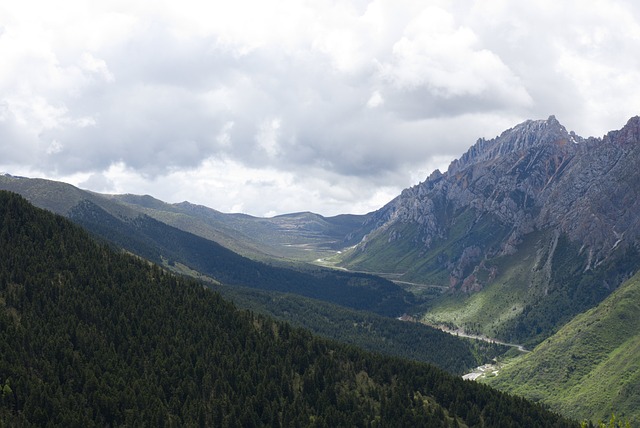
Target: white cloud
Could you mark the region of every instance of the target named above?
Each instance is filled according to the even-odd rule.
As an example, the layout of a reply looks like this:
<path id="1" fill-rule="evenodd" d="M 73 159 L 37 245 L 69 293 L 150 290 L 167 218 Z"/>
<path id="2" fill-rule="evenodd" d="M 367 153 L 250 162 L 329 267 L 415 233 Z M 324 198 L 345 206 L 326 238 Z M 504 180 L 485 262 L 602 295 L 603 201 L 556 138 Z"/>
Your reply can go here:
<path id="1" fill-rule="evenodd" d="M 96 58 L 90 53 L 84 52 L 80 59 L 80 64 L 83 69 L 99 76 L 107 82 L 114 82 L 115 78 L 111 72 L 110 72 L 106 63 L 104 60 Z"/>
<path id="2" fill-rule="evenodd" d="M 234 125 L 234 121 L 227 121 L 222 127 L 219 133 L 216 137 L 216 141 L 222 148 L 226 148 L 230 147 L 232 143 L 231 140 L 231 132 Z"/>
<path id="3" fill-rule="evenodd" d="M 281 123 L 280 119 L 275 119 L 265 120 L 260 125 L 258 129 L 258 133 L 256 136 L 256 140 L 267 156 L 272 158 L 277 156 L 280 150 L 279 143 L 279 131 Z"/>
<path id="4" fill-rule="evenodd" d="M 497 55 L 481 46 L 477 36 L 471 28 L 458 25 L 451 13 L 436 7 L 427 7 L 408 24 L 402 38 L 393 45 L 391 61 L 380 63 L 380 78 L 402 93 L 403 98 L 405 93 L 423 89 L 431 96 L 441 99 L 465 98 L 469 100 L 469 105 L 485 102 L 502 108 L 507 107 L 529 106 L 533 101 L 519 80 Z"/>
<path id="5" fill-rule="evenodd" d="M 379 91 L 375 90 L 372 94 L 367 103 L 367 107 L 371 108 L 375 108 L 380 106 L 384 104 L 384 99 Z"/>
<path id="6" fill-rule="evenodd" d="M 60 153 L 63 149 L 64 147 L 61 143 L 56 140 L 53 140 L 47 149 L 46 152 L 48 155 Z"/>
<path id="7" fill-rule="evenodd" d="M 84 180 L 80 180 L 76 183 L 79 187 L 93 190 L 93 191 L 109 193 L 109 192 L 113 192 L 115 184 L 106 176 L 102 173 L 94 173 Z"/>

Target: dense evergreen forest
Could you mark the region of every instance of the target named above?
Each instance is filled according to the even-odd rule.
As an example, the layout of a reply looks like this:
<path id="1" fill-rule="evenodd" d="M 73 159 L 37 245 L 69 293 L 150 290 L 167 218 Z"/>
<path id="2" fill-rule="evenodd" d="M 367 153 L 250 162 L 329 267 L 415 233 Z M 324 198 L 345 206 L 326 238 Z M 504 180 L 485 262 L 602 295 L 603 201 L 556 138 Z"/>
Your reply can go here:
<path id="1" fill-rule="evenodd" d="M 265 426 L 444 426 L 533 427 L 574 426 L 578 425 L 521 398 L 500 393 L 484 385 L 464 381 L 430 365 L 374 354 L 311 336 L 307 331 L 238 309 L 198 282 L 181 279 L 146 261 L 95 243 L 83 230 L 62 218 L 35 208 L 19 196 L 0 191 L 0 426 L 223 426 L 238 427 Z"/>
<path id="2" fill-rule="evenodd" d="M 418 322 L 408 322 L 381 316 L 370 312 L 357 311 L 322 301 L 314 300 L 296 294 L 271 292 L 243 287 L 221 285 L 214 288 L 226 298 L 231 300 L 240 307 L 249 309 L 309 330 L 315 334 L 357 346 L 367 350 L 433 364 L 451 373 L 461 375 L 480 365 L 491 362 L 492 359 L 507 352 L 511 347 L 483 341 L 459 338 Z"/>

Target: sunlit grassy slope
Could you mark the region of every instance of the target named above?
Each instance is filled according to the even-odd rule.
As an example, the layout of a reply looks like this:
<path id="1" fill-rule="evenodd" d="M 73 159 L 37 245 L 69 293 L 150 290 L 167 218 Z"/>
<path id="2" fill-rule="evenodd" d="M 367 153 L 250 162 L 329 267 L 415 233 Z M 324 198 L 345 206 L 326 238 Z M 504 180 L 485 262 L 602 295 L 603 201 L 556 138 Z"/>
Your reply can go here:
<path id="1" fill-rule="evenodd" d="M 434 303 L 433 307 L 424 315 L 423 321 L 432 324 L 445 324 L 463 328 L 468 332 L 481 333 L 491 337 L 500 336 L 505 324 L 521 314 L 524 307 L 537 297 L 542 291 L 540 284 L 543 275 L 540 271 L 541 260 L 547 255 L 539 251 L 539 242 L 547 238 L 542 234 L 532 234 L 521 244 L 518 253 L 494 259 L 487 265 L 488 269 L 494 268 L 498 275 L 479 293 L 446 295 Z"/>
<path id="2" fill-rule="evenodd" d="M 549 405 L 555 410 L 576 418 L 600 419 L 607 420 L 613 411 L 618 416 L 629 418 L 633 426 L 640 426 L 640 275 L 636 275 L 625 283 L 598 306 L 576 317 L 554 335 L 542 343 L 532 352 L 517 359 L 503 368 L 497 376 L 486 380 L 490 385 Z"/>

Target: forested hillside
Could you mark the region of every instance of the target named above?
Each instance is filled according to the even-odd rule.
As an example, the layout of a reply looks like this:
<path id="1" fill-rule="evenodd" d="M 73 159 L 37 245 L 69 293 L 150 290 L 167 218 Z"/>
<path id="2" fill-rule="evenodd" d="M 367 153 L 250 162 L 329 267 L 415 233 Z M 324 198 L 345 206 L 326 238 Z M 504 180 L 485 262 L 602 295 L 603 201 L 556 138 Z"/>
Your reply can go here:
<path id="1" fill-rule="evenodd" d="M 0 192 L 0 382 L 2 389 L 0 404 L 0 425 L 17 426 L 163 426 L 430 426 L 573 426 L 577 425 L 524 400 L 508 396 L 480 384 L 465 382 L 431 366 L 380 356 L 312 337 L 308 332 L 238 310 L 196 282 L 182 280 L 143 260 L 97 245 L 80 229 L 60 217 L 34 208 L 17 195 Z"/>
<path id="2" fill-rule="evenodd" d="M 305 328 L 317 335 L 385 354 L 433 364 L 453 374 L 461 375 L 480 365 L 490 362 L 493 358 L 505 352 L 510 348 L 477 340 L 460 338 L 418 322 L 407 322 L 378 315 L 373 313 L 355 310 L 289 293 L 279 293 L 234 286 L 218 286 L 214 289 L 241 307 Z"/>
<path id="3" fill-rule="evenodd" d="M 222 224 L 233 225 L 243 218 L 247 234 L 257 230 L 259 234 L 251 239 L 266 240 L 283 246 L 282 239 L 305 246 L 329 239 L 322 232 L 319 237 L 304 231 L 315 227 L 303 219 L 315 215 L 284 216 L 274 219 L 261 219 L 219 214 L 226 219 L 209 224 L 214 210 L 182 204 L 183 209 L 170 213 L 183 217 L 191 211 L 197 211 L 196 220 L 206 224 L 198 228 L 203 236 L 174 227 L 141 213 L 141 209 L 150 206 L 160 206 L 167 210 L 172 206 L 148 197 L 128 197 L 126 201 L 143 199 L 144 205 L 120 202 L 118 198 L 84 191 L 67 184 L 48 180 L 24 178 L 0 175 L 0 188 L 21 194 L 35 205 L 63 215 L 105 240 L 154 262 L 172 267 L 176 263 L 225 283 L 281 292 L 290 292 L 360 310 L 372 311 L 387 316 L 398 317 L 415 303 L 415 297 L 391 282 L 376 276 L 317 268 L 301 270 L 266 264 L 240 255 L 212 240 L 216 235 L 212 230 L 223 229 Z M 334 222 L 337 230 L 344 230 L 344 223 L 351 224 L 354 220 L 344 220 L 345 215 L 323 220 L 324 230 L 329 222 Z M 236 243 L 241 246 L 250 245 L 246 237 Z M 165 210 L 162 215 L 152 211 L 161 218 L 171 217 Z M 283 233 L 289 228 L 296 229 L 296 233 Z M 273 223 L 258 227 L 261 222 Z"/>
<path id="4" fill-rule="evenodd" d="M 349 216 L 325 218 L 309 213 L 287 215 L 269 219 L 261 219 L 238 214 L 223 214 L 211 209 L 186 203 L 171 205 L 147 196 L 107 196 L 81 190 L 68 184 L 42 179 L 32 179 L 0 175 L 0 188 L 12 189 L 35 205 L 67 216 L 107 242 L 183 274 L 214 279 L 213 283 L 224 282 L 225 286 L 216 289 L 240 306 L 307 328 L 320 335 L 388 354 L 432 363 L 458 375 L 489 360 L 495 351 L 481 343 L 472 345 L 435 329 L 414 323 L 401 323 L 393 318 L 401 315 L 414 300 L 413 296 L 387 280 L 375 276 L 336 271 L 309 265 L 297 265 L 294 270 L 282 260 L 275 266 L 248 259 L 211 240 L 219 236 L 212 231 L 230 228 L 240 232 L 255 234 L 254 238 L 278 247 L 290 242 L 305 248 L 336 238 L 334 230 L 332 239 L 327 233 L 330 223 L 340 231 L 355 220 Z M 246 235 L 239 243 L 242 247 L 248 242 Z M 169 226 L 158 219 L 170 221 L 175 227 Z M 372 315 L 371 311 L 388 317 Z"/>
<path id="5" fill-rule="evenodd" d="M 177 262 L 226 284 L 247 286 L 260 289 L 294 293 L 331 302 L 356 309 L 372 311 L 387 316 L 399 316 L 416 301 L 414 296 L 393 283 L 377 276 L 318 268 L 313 271 L 302 271 L 274 266 L 249 259 L 231 251 L 217 243 L 167 225 L 147 216 L 142 216 L 126 221 L 112 215 L 91 201 L 83 201 L 73 208 L 69 215 L 71 219 L 93 233 L 127 250 L 159 264 L 165 263 L 170 266 Z"/>

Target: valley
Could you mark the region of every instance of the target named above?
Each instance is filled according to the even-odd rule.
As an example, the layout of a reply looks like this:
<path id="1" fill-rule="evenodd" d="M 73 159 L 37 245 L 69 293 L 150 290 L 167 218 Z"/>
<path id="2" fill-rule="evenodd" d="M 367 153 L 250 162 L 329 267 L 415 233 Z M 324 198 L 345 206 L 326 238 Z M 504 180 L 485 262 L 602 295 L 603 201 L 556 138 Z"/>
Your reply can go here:
<path id="1" fill-rule="evenodd" d="M 351 0 L 341 1 L 8 1 L 0 1 L 0 428 L 640 428 L 640 94 L 640 0 L 556 1 Z"/>
<path id="2" fill-rule="evenodd" d="M 61 217 L 36 208 L 14 193 L 0 191 L 0 384 L 0 423 L 9 426 L 113 426 L 170 425 L 183 426 L 455 426 L 532 426 L 578 427 L 577 423 L 536 405 L 476 383 L 468 383 L 434 366 L 386 356 L 312 336 L 308 331 L 239 309 L 199 282 L 179 277 L 143 259 L 95 241 L 86 231 Z"/>
<path id="3" fill-rule="evenodd" d="M 637 331 L 637 273 L 640 269 L 640 169 L 640 117 L 631 118 L 623 128 L 599 138 L 583 138 L 570 133 L 552 116 L 545 120 L 526 121 L 489 140 L 480 139 L 444 172 L 435 171 L 421 183 L 406 190 L 380 209 L 364 215 L 321 216 L 307 211 L 267 218 L 225 213 L 187 202 L 167 203 L 146 195 L 105 195 L 47 180 L 0 175 L 0 189 L 16 192 L 36 206 L 64 216 L 111 248 L 129 253 L 181 276 L 193 278 L 243 309 L 311 331 L 317 335 L 388 356 L 436 365 L 452 374 L 516 394 L 578 420 L 608 420 L 611 409 L 635 424 L 640 418 Z"/>

